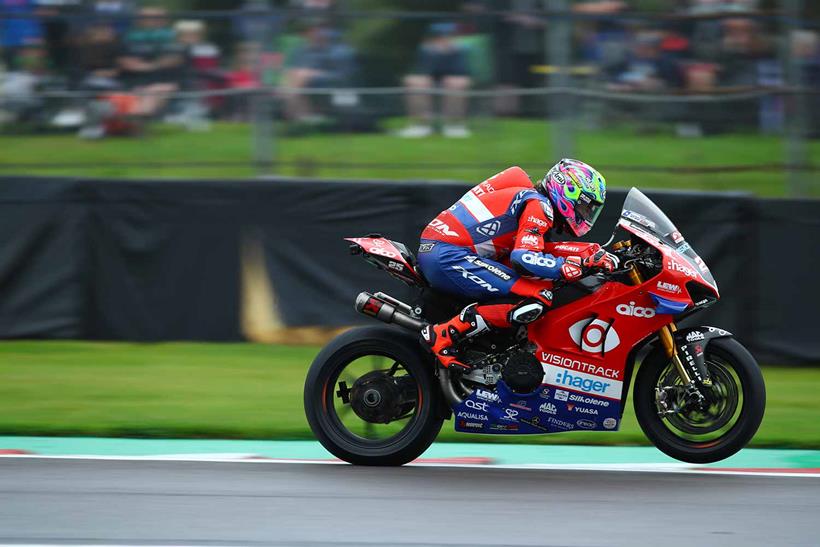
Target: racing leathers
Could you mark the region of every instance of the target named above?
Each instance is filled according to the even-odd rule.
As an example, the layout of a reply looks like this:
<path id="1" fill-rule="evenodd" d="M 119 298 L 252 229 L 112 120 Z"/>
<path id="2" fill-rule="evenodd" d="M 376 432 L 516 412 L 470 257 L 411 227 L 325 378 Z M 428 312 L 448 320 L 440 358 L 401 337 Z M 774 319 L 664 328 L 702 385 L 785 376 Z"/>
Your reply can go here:
<path id="1" fill-rule="evenodd" d="M 576 280 L 582 277 L 588 267 L 612 268 L 605 264 L 609 256 L 596 244 L 575 242 L 553 243 L 547 241 L 555 223 L 551 201 L 535 189 L 527 174 L 520 167 L 511 167 L 475 186 L 453 205 L 433 219 L 422 232 L 418 258 L 419 266 L 430 285 L 436 290 L 468 297 L 476 301 L 448 322 L 426 327 L 421 334 L 445 367 L 453 365 L 469 368 L 458 360 L 455 347 L 460 339 L 476 335 L 491 328 L 508 328 L 515 324 L 529 323 L 540 317 L 551 303 L 552 295 L 542 280 Z M 518 303 L 486 303 L 505 297 Z"/>

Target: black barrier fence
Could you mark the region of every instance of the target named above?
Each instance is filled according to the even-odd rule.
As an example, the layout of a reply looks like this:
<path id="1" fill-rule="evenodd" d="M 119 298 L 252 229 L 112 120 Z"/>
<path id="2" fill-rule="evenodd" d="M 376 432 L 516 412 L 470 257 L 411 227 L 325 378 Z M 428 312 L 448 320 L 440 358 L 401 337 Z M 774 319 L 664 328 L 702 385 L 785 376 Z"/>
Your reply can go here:
<path id="1" fill-rule="evenodd" d="M 421 229 L 436 213 L 460 197 L 467 187 L 458 182 L 356 182 L 279 179 L 245 181 L 119 181 L 0 177 L 0 338 L 65 338 L 139 340 L 253 340 L 260 331 L 284 327 L 353 325 L 369 321 L 353 311 L 353 300 L 360 290 L 384 290 L 401 297 L 410 297 L 410 290 L 350 254 L 342 238 L 378 232 L 415 248 Z M 820 362 L 820 343 L 810 314 L 820 307 L 820 292 L 816 287 L 817 254 L 811 250 L 820 236 L 820 201 L 763 200 L 743 194 L 648 191 L 648 195 L 660 205 L 710 266 L 720 286 L 723 300 L 692 320 L 730 329 L 762 359 L 772 362 Z M 626 191 L 612 189 L 606 210 L 588 239 L 604 242 L 614 226 Z"/>

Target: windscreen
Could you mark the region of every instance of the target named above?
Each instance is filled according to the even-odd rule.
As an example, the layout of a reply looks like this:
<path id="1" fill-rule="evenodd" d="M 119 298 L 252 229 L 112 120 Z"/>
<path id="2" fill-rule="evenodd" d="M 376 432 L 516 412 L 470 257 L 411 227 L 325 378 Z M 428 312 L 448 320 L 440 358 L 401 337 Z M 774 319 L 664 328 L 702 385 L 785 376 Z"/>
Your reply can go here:
<path id="1" fill-rule="evenodd" d="M 716 283 L 710 271 L 703 261 L 685 240 L 672 222 L 657 205 L 636 188 L 632 188 L 626 197 L 621 214 L 621 218 L 654 235 L 664 243 L 678 252 L 697 270 L 706 282 L 716 288 Z"/>

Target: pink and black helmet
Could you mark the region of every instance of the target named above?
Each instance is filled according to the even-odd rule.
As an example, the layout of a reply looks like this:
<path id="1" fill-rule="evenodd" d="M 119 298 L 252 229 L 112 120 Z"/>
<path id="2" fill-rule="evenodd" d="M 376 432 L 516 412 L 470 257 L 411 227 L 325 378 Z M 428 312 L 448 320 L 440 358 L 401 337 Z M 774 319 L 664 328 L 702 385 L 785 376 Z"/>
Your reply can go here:
<path id="1" fill-rule="evenodd" d="M 600 173 L 588 164 L 574 159 L 562 159 L 550 169 L 547 173 L 536 185 L 538 191 L 549 198 L 574 235 L 578 237 L 585 235 L 592 228 L 604 205 L 606 194 L 606 181 Z"/>

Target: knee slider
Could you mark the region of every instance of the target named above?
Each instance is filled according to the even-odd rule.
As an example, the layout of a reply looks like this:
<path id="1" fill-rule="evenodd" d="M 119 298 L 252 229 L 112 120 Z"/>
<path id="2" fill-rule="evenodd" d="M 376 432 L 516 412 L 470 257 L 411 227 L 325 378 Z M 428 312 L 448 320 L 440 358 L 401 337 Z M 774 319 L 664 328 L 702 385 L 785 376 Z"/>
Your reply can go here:
<path id="1" fill-rule="evenodd" d="M 510 323 L 522 325 L 531 323 L 540 318 L 544 313 L 546 308 L 543 303 L 533 300 L 525 300 L 510 311 L 509 318 Z"/>

